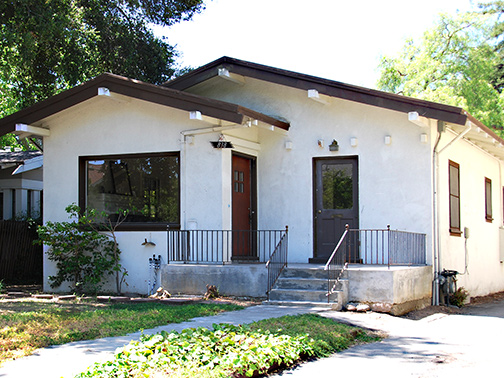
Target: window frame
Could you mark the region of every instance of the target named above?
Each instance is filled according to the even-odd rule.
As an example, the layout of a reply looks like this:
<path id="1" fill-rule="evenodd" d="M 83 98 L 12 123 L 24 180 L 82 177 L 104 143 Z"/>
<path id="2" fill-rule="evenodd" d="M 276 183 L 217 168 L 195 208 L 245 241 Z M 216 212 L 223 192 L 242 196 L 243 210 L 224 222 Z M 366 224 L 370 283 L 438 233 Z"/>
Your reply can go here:
<path id="1" fill-rule="evenodd" d="M 486 221 L 491 223 L 493 220 L 492 197 L 492 182 L 490 178 L 485 177 L 485 217 Z"/>
<path id="2" fill-rule="evenodd" d="M 462 232 L 461 227 L 461 215 L 460 208 L 461 210 L 460 189 L 460 165 L 453 161 L 449 160 L 448 174 L 449 208 L 449 231 L 451 235 L 456 236 L 461 236 Z M 454 183 L 452 180 L 451 170 L 453 166 L 457 171 L 457 190 L 458 195 L 452 194 L 452 190 Z M 453 211 L 452 204 L 452 198 L 457 198 L 458 206 L 457 211 L 458 217 L 457 221 L 458 227 L 454 225 Z"/>
<path id="3" fill-rule="evenodd" d="M 111 160 L 118 159 L 139 158 L 166 157 L 173 156 L 178 158 L 178 171 L 177 173 L 179 178 L 178 187 L 178 217 L 177 222 L 124 222 L 117 227 L 117 231 L 165 231 L 168 229 L 180 229 L 181 205 L 180 155 L 180 152 L 174 152 L 140 153 L 104 155 L 91 155 L 79 156 L 79 206 L 82 212 L 86 209 L 87 199 L 87 177 L 86 164 L 88 161 L 99 160 Z"/>

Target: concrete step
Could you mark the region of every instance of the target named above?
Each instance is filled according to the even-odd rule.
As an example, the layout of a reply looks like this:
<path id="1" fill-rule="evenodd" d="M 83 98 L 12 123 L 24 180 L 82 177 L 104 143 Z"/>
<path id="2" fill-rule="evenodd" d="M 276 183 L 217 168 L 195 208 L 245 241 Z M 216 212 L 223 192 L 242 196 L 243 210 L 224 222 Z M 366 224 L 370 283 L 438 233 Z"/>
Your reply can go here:
<path id="1" fill-rule="evenodd" d="M 292 267 L 288 266 L 282 273 L 282 277 L 287 278 L 295 278 L 318 279 L 323 279 L 328 280 L 328 271 L 323 270 L 323 267 L 316 266 L 312 268 L 300 267 Z M 346 270 L 342 273 L 342 278 L 347 278 L 348 274 Z"/>
<path id="2" fill-rule="evenodd" d="M 327 279 L 307 278 L 284 277 L 280 277 L 276 283 L 275 288 L 280 289 L 289 289 L 312 290 L 320 290 L 327 291 L 328 287 L 328 283 Z M 336 290 L 344 290 L 343 286 L 346 285 L 348 286 L 348 279 L 341 279 L 336 287 Z"/>
<path id="3" fill-rule="evenodd" d="M 327 302 L 327 290 L 311 290 L 289 289 L 274 289 L 270 292 L 269 299 L 272 300 L 297 301 L 320 302 Z M 331 294 L 330 301 L 333 301 L 337 297 Z"/>
<path id="4" fill-rule="evenodd" d="M 273 300 L 269 300 L 262 303 L 265 305 L 290 306 L 309 307 L 315 307 L 323 309 L 327 309 L 339 311 L 342 308 L 339 308 L 339 304 L 334 302 L 319 302 L 297 301 L 285 301 Z"/>

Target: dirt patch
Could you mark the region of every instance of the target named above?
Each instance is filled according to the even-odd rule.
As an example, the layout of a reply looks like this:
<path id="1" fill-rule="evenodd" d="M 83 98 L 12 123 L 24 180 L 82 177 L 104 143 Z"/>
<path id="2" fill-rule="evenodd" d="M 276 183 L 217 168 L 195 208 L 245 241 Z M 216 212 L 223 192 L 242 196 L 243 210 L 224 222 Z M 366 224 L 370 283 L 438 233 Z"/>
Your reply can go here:
<path id="1" fill-rule="evenodd" d="M 404 318 L 415 320 L 419 320 L 431 315 L 439 313 L 446 314 L 463 314 L 469 312 L 472 306 L 488 303 L 492 303 L 497 302 L 504 301 L 504 292 L 498 292 L 485 296 L 473 297 L 469 303 L 460 308 L 452 306 L 429 306 L 423 309 L 413 311 L 402 316 Z"/>

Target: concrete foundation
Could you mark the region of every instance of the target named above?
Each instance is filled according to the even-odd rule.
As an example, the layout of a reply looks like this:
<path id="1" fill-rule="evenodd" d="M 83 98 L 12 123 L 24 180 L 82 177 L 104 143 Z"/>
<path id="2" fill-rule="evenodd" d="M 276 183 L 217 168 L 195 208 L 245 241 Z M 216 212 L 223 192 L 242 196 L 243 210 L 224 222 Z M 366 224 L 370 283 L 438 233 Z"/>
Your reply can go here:
<path id="1" fill-rule="evenodd" d="M 396 266 L 391 267 L 371 265 L 351 265 L 348 270 L 349 290 L 349 302 L 356 302 L 371 304 L 372 311 L 386 312 L 395 315 L 401 315 L 410 311 L 426 307 L 431 304 L 432 290 L 432 266 L 414 266 L 410 267 Z"/>
<path id="2" fill-rule="evenodd" d="M 256 297 L 259 298 L 266 296 L 267 276 L 268 272 L 264 264 L 242 264 L 220 265 L 184 264 L 168 264 L 161 267 L 161 286 L 173 294 L 181 293 L 186 294 L 203 295 L 206 291 L 206 285 L 214 285 L 218 288 L 220 295 Z"/>

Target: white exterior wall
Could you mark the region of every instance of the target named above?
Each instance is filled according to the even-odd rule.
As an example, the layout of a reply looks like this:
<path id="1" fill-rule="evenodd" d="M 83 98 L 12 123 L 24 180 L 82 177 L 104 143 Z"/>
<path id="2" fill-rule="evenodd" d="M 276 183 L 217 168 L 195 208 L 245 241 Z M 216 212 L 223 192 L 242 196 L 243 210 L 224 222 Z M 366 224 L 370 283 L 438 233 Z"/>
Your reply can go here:
<path id="1" fill-rule="evenodd" d="M 502 204 L 503 184 L 502 179 L 503 163 L 495 157 L 464 140 L 459 140 L 446 149 L 439 157 L 439 203 L 440 249 L 441 253 L 440 260 L 441 269 L 455 270 L 464 274 L 458 276 L 458 287 L 463 287 L 467 289 L 471 297 L 484 295 L 504 290 L 504 265 L 500 257 L 499 228 L 503 226 Z M 449 179 L 448 174 L 449 160 L 459 164 L 460 183 L 461 223 L 461 230 L 467 227 L 469 231 L 469 239 L 465 239 L 464 235 L 458 236 L 450 235 L 449 228 Z M 491 179 L 492 185 L 492 204 L 493 222 L 488 222 L 485 218 L 485 177 Z M 448 131 L 441 137 L 440 150 L 457 135 Z"/>
<path id="2" fill-rule="evenodd" d="M 304 263 L 313 255 L 313 158 L 328 157 L 358 156 L 359 182 L 359 220 L 361 228 L 386 228 L 388 223 L 394 229 L 426 233 L 428 237 L 428 250 L 431 251 L 432 214 L 431 141 L 421 143 L 420 135 L 429 132 L 409 122 L 405 114 L 334 98 L 325 97 L 326 105 L 309 100 L 305 91 L 246 78 L 246 84 L 242 86 L 221 81 L 217 87 L 203 86 L 193 92 L 206 96 L 240 104 L 265 114 L 284 117 L 291 125 L 288 135 L 261 129 L 259 135 L 260 150 L 257 161 L 258 173 L 258 229 L 279 229 L 289 225 L 289 262 Z M 328 147 L 334 138 L 338 141 L 340 148 L 338 152 L 331 152 Z M 293 150 L 285 150 L 285 141 L 293 141 Z M 359 144 L 354 148 L 350 144 L 350 138 L 357 138 Z M 391 136 L 392 143 L 385 146 L 384 137 Z M 324 149 L 318 146 L 318 139 L 324 140 Z M 432 256 L 428 253 L 429 264 Z"/>
<path id="3" fill-rule="evenodd" d="M 212 229 L 229 228 L 230 212 L 230 172 L 224 171 L 223 166 L 230 163 L 231 152 L 213 149 L 208 141 L 218 139 L 218 133 L 204 134 L 195 138 L 193 145 L 181 145 L 181 131 L 211 125 L 188 119 L 190 113 L 113 94 L 111 98 L 98 97 L 66 110 L 45 120 L 41 124 L 50 127 L 51 135 L 44 138 L 44 221 L 64 221 L 68 219 L 64 208 L 72 203 L 78 203 L 78 188 L 79 156 L 159 152 L 181 152 L 181 228 L 186 230 L 189 221 L 196 221 L 199 229 Z M 126 280 L 129 285 L 122 288 L 126 292 L 146 293 L 149 279 L 148 257 L 161 255 L 165 264 L 167 255 L 166 232 L 162 231 L 117 232 L 119 246 L 122 251 L 121 263 L 130 273 Z M 50 290 L 48 277 L 56 273 L 54 264 L 44 257 L 44 290 Z M 145 238 L 154 242 L 156 246 L 141 246 Z M 112 291 L 116 288 L 112 284 L 105 288 Z M 62 287 L 56 290 L 64 291 L 69 287 Z"/>

